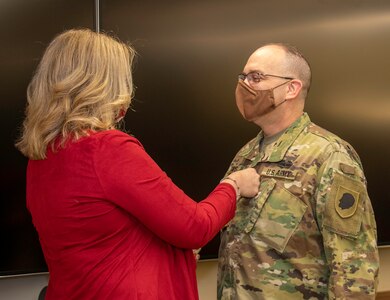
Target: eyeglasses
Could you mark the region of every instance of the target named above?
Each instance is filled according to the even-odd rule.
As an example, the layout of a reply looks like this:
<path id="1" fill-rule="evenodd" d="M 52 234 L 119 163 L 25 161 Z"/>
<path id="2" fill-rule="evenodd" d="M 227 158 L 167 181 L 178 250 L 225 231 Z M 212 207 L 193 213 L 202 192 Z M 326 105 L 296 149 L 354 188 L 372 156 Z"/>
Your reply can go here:
<path id="1" fill-rule="evenodd" d="M 273 77 L 291 80 L 295 78 L 289 77 L 281 76 L 269 74 L 263 74 L 259 72 L 251 72 L 247 74 L 243 73 L 239 73 L 238 78 L 239 80 L 243 80 L 248 79 L 248 82 L 251 83 L 259 83 L 260 81 L 265 79 L 265 77 Z"/>

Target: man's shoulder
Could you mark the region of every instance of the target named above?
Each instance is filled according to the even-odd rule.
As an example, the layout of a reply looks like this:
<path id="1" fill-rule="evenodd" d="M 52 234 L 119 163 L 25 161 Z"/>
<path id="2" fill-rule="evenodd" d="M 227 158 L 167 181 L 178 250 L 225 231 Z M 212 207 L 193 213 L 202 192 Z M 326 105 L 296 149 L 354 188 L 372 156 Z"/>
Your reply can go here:
<path id="1" fill-rule="evenodd" d="M 334 133 L 312 122 L 307 126 L 307 132 L 310 136 L 312 139 L 316 139 L 317 140 L 322 141 L 322 143 L 327 144 L 333 148 L 335 150 L 346 147 L 347 145 L 350 146 L 350 144 L 340 137 Z"/>
<path id="2" fill-rule="evenodd" d="M 316 124 L 312 122 L 307 126 L 306 131 L 309 139 L 315 140 L 322 145 L 321 149 L 327 150 L 333 152 L 342 152 L 347 153 L 350 157 L 359 162 L 361 161 L 356 151 L 351 144 L 339 136 Z"/>
<path id="3" fill-rule="evenodd" d="M 339 144 L 344 141 L 337 135 L 318 125 L 312 122 L 307 126 L 307 132 L 313 136 L 313 138 L 320 139 L 324 140 L 325 143 L 334 144 Z"/>

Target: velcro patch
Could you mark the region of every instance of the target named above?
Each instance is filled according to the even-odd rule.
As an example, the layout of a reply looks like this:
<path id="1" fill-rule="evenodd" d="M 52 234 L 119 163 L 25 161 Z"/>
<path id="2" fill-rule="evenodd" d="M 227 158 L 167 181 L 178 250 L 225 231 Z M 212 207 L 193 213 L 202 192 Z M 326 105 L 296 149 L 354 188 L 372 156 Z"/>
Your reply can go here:
<path id="1" fill-rule="evenodd" d="M 341 171 L 346 174 L 354 175 L 355 173 L 355 167 L 342 163 L 340 163 L 339 166 Z"/>

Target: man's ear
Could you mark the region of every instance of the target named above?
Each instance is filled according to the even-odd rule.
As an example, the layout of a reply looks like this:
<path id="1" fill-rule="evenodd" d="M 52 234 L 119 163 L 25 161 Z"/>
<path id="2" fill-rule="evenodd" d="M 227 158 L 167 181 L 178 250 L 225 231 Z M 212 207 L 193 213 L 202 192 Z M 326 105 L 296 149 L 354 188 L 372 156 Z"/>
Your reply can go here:
<path id="1" fill-rule="evenodd" d="M 299 95 L 303 85 L 302 81 L 297 79 L 294 79 L 289 82 L 287 90 L 286 98 L 285 98 L 286 100 L 291 99 L 297 98 Z"/>

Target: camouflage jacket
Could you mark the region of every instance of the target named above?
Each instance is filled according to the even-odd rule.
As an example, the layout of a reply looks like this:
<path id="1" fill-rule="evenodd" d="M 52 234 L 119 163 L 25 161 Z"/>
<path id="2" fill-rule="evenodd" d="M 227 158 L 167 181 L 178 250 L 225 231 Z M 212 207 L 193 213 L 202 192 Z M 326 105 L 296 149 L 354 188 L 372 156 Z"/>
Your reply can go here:
<path id="1" fill-rule="evenodd" d="M 379 261 L 376 240 L 376 225 L 370 200 L 367 194 L 366 183 L 359 157 L 351 146 L 340 138 L 312 123 L 306 112 L 286 130 L 277 141 L 260 150 L 259 143 L 263 136 L 262 132 L 239 151 L 228 170 L 227 175 L 237 170 L 253 166 L 261 176 L 260 183 L 260 193 L 254 198 L 242 198 L 238 201 L 235 218 L 221 232 L 221 244 L 219 252 L 218 283 L 218 299 L 275 299 L 279 300 L 292 299 L 375 299 Z"/>

